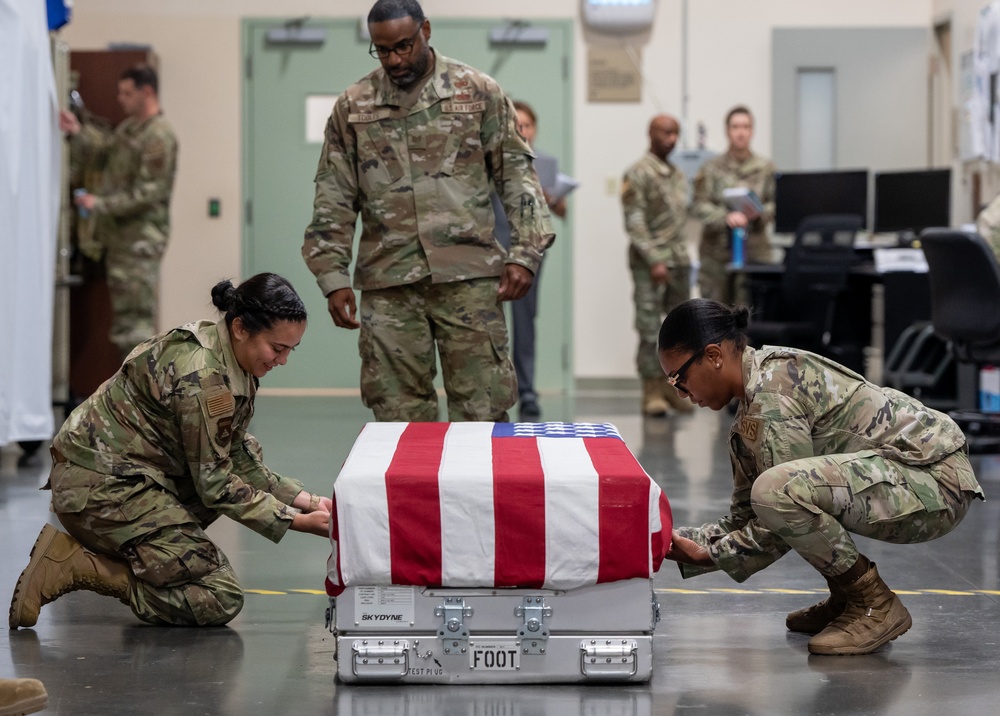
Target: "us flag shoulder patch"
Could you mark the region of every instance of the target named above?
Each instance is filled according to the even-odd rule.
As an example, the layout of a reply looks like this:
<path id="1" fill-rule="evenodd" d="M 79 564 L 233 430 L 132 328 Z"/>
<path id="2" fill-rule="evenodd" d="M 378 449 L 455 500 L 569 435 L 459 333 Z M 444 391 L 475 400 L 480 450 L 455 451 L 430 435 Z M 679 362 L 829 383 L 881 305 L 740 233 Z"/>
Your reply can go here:
<path id="1" fill-rule="evenodd" d="M 235 411 L 235 401 L 233 395 L 225 388 L 221 388 L 206 395 L 205 402 L 207 409 L 210 418 L 231 413 Z"/>

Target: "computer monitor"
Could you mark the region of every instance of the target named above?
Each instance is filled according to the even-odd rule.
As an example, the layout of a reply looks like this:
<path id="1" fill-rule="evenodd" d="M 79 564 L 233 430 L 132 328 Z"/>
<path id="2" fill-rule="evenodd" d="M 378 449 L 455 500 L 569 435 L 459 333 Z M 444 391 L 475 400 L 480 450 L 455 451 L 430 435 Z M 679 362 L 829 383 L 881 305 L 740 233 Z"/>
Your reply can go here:
<path id="1" fill-rule="evenodd" d="M 819 214 L 854 214 L 861 217 L 867 228 L 868 206 L 868 170 L 844 170 L 824 172 L 781 172 L 776 174 L 776 185 L 775 200 L 776 206 L 775 231 L 781 233 L 794 233 L 804 218 Z"/>
<path id="2" fill-rule="evenodd" d="M 937 169 L 915 171 L 875 172 L 874 187 L 875 198 L 874 219 L 874 232 L 918 233 L 928 227 L 950 227 L 951 169 Z"/>

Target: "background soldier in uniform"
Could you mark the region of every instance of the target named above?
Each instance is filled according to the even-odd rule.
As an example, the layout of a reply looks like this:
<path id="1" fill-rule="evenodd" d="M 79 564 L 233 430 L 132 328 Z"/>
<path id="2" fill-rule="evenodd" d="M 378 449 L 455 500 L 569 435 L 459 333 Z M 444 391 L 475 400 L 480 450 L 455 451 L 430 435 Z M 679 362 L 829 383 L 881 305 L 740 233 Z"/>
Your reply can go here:
<path id="1" fill-rule="evenodd" d="M 277 274 L 253 276 L 237 288 L 225 280 L 212 289 L 213 303 L 226 315 L 222 321 L 196 321 L 137 345 L 120 370 L 72 413 L 53 441 L 50 482 L 53 510 L 69 535 L 45 524 L 32 550 L 30 560 L 15 586 L 9 617 L 10 629 L 35 625 L 41 607 L 67 592 L 84 589 L 120 599 L 142 620 L 154 624 L 202 626 L 226 624 L 240 612 L 245 595 L 226 555 L 206 536 L 205 528 L 223 514 L 276 542 L 290 529 L 328 538 L 332 500 L 305 492 L 301 482 L 273 473 L 262 462 L 259 443 L 247 432 L 260 377 L 285 362 L 306 328 L 306 310 L 291 285 Z"/>
<path id="2" fill-rule="evenodd" d="M 750 349 L 745 332 L 750 312 L 746 306 L 731 307 L 706 299 L 692 299 L 675 308 L 664 321 L 659 336 L 660 362 L 669 379 L 699 405 L 721 410 L 736 398 L 740 405 L 728 440 L 735 479 L 730 514 L 716 522 L 675 530 L 668 558 L 680 562 L 684 577 L 720 568 L 740 583 L 793 549 L 824 576 L 831 592 L 828 600 L 787 615 L 787 629 L 813 635 L 807 646 L 813 654 L 850 655 L 871 653 L 908 630 L 913 621 L 897 595 L 886 586 L 874 564 L 859 552 L 850 533 L 897 544 L 919 543 L 946 535 L 963 519 L 973 499 L 984 497 L 970 465 L 964 434 L 949 417 L 896 390 L 874 386 L 859 375 L 819 355 L 788 348 Z"/>
<path id="3" fill-rule="evenodd" d="M 682 411 L 689 411 L 694 407 L 666 381 L 658 362 L 656 350 L 657 333 L 663 316 L 680 303 L 690 297 L 690 259 L 684 232 L 687 219 L 688 185 L 683 173 L 668 160 L 680 133 L 679 121 L 668 115 L 658 115 L 651 120 L 649 127 L 649 152 L 625 172 L 621 196 L 625 225 L 629 238 L 629 265 L 634 282 L 635 326 L 640 338 L 635 361 L 643 386 L 642 410 L 645 415 L 662 417 L 670 406 Z"/>
<path id="4" fill-rule="evenodd" d="M 976 224 L 977 232 L 986 240 L 993 252 L 995 257 L 1000 261 L 1000 195 L 998 195 L 976 216 Z"/>
<path id="5" fill-rule="evenodd" d="M 726 266 L 731 260 L 731 229 L 742 226 L 746 231 L 745 260 L 754 264 L 771 262 L 771 247 L 768 226 L 774 217 L 775 169 L 771 161 L 753 154 L 750 147 L 753 131 L 753 118 L 747 107 L 739 106 L 731 109 L 726 118 L 726 129 L 729 146 L 726 153 L 710 159 L 704 163 L 696 178 L 692 212 L 704 224 L 699 248 L 700 264 L 698 280 L 701 296 L 726 303 L 745 300 L 743 284 L 734 285 L 727 273 Z M 750 216 L 729 209 L 723 197 L 724 189 L 743 186 L 755 192 L 765 209 L 760 216 Z"/>
<path id="6" fill-rule="evenodd" d="M 95 216 L 94 238 L 104 248 L 108 285 L 113 311 L 110 339 L 125 357 L 136 344 L 154 335 L 160 263 L 169 238 L 169 203 L 175 176 L 178 146 L 173 129 L 162 114 L 158 98 L 158 79 L 154 70 L 146 65 L 124 71 L 118 85 L 118 100 L 127 116 L 112 133 L 106 133 L 89 124 L 82 127 L 73 114 L 64 110 L 59 117 L 62 130 L 70 135 L 74 186 L 82 186 L 82 174 L 100 167 L 100 188 L 93 193 L 79 192 L 74 201 L 81 209 Z"/>
<path id="7" fill-rule="evenodd" d="M 517 397 L 501 301 L 518 299 L 528 291 L 544 250 L 554 238 L 542 192 L 532 167 L 530 149 L 516 131 L 514 107 L 498 85 L 484 73 L 435 53 L 429 44 L 430 24 L 416 0 L 378 0 L 367 17 L 372 39 L 371 52 L 382 64 L 339 97 L 327 125 L 317 176 L 314 215 L 305 235 L 303 255 L 326 297 L 335 326 L 360 329 L 361 397 L 379 421 L 434 421 L 439 418 L 435 385 L 435 346 L 440 355 L 450 420 L 503 421 Z M 511 249 L 506 255 L 495 238 L 489 192 L 495 185 L 511 224 Z M 354 280 L 362 293 L 359 313 L 348 274 L 357 214 L 363 221 Z"/>

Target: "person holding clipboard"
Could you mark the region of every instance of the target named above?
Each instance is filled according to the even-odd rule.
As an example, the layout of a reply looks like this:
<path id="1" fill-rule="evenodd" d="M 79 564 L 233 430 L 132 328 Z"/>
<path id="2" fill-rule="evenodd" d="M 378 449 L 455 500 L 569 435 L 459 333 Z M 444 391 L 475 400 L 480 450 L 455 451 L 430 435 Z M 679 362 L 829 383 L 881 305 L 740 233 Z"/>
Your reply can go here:
<path id="1" fill-rule="evenodd" d="M 700 265 L 698 280 L 701 295 L 728 304 L 745 297 L 745 287 L 728 279 L 727 267 L 732 261 L 732 236 L 734 228 L 745 231 L 744 258 L 749 263 L 765 263 L 771 261 L 771 246 L 769 230 L 775 211 L 775 167 L 771 161 L 752 152 L 750 146 L 753 133 L 753 119 L 749 109 L 744 106 L 736 106 L 726 116 L 726 129 L 729 146 L 726 152 L 705 162 L 695 180 L 693 212 L 703 225 L 699 249 Z M 743 189 L 742 200 L 731 192 L 727 201 L 726 190 Z"/>

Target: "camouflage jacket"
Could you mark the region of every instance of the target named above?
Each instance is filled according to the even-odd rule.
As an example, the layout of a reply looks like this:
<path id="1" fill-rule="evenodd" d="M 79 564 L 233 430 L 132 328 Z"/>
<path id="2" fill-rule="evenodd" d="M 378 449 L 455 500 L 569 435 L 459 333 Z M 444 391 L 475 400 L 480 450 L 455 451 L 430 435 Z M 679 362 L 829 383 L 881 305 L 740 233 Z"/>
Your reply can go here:
<path id="1" fill-rule="evenodd" d="M 195 499 L 276 542 L 283 536 L 298 510 L 288 506 L 303 488 L 301 482 L 275 474 L 259 461 L 256 441 L 248 432 L 258 380 L 240 368 L 236 361 L 225 322 L 198 321 L 154 337 L 136 347 L 119 370 L 70 415 L 52 443 L 69 462 L 99 474 L 118 477 L 146 476 L 183 501 Z M 62 492 L 84 486 L 53 484 L 53 490 Z M 72 508 L 72 497 L 62 496 L 61 503 Z M 87 494 L 82 490 L 78 509 L 82 509 Z M 266 492 L 255 488 L 252 484 L 269 486 Z"/>
<path id="2" fill-rule="evenodd" d="M 306 231 L 302 254 L 324 294 L 350 286 L 349 271 L 357 215 L 362 223 L 354 280 L 357 290 L 375 289 L 415 282 L 430 275 L 435 284 L 501 275 L 505 263 L 517 263 L 535 273 L 544 250 L 554 238 L 548 211 L 533 167 L 531 150 L 516 131 L 513 105 L 493 79 L 469 66 L 436 54 L 433 74 L 416 97 L 404 93 L 389 80 L 381 67 L 347 89 L 338 99 L 325 129 L 325 140 L 318 166 L 313 220 Z M 493 215 L 489 197 L 491 186 L 495 186 L 509 218 L 512 247 L 508 255 L 495 239 Z"/>
<path id="3" fill-rule="evenodd" d="M 663 264 L 672 267 L 690 266 L 690 261 L 684 231 L 687 218 L 688 188 L 683 172 L 668 161 L 664 161 L 650 152 L 627 169 L 623 178 L 621 194 L 625 227 L 630 240 L 629 261 L 631 269 Z"/>
<path id="4" fill-rule="evenodd" d="M 745 187 L 756 193 L 764 207 L 764 214 L 751 222 L 748 229 L 747 243 L 748 249 L 756 249 L 758 253 L 770 244 L 768 230 L 775 213 L 775 167 L 771 161 L 753 154 L 741 163 L 727 153 L 709 159 L 704 163 L 696 176 L 692 212 L 702 223 L 701 251 L 720 261 L 728 261 L 730 254 L 730 242 L 726 218 L 729 211 L 722 194 L 726 188 Z"/>
<path id="5" fill-rule="evenodd" d="M 808 352 L 780 347 L 766 347 L 760 350 L 747 347 L 742 358 L 746 396 L 740 404 L 730 434 L 730 455 L 735 479 L 729 515 L 715 523 L 678 532 L 708 547 L 714 563 L 739 581 L 771 563 L 777 556 L 762 552 L 759 546 L 767 543 L 749 500 L 754 480 L 768 468 L 797 459 L 819 456 L 854 456 L 875 455 L 910 466 L 924 466 L 940 461 L 965 446 L 965 435 L 949 417 L 896 390 L 873 385 L 859 375 L 830 360 Z M 945 509 L 933 477 L 925 471 L 908 471 L 907 481 L 928 511 Z M 959 473 L 958 485 L 948 485 L 956 491 L 970 491 L 982 498 L 983 492 L 972 474 Z M 681 571 L 688 577 L 700 570 L 684 567 Z"/>
<path id="6" fill-rule="evenodd" d="M 132 241 L 147 240 L 160 254 L 165 249 L 169 234 L 169 205 L 177 167 L 178 144 L 172 127 L 161 113 L 142 121 L 128 116 L 109 134 L 88 123 L 71 141 L 71 183 L 75 186 L 86 186 L 96 197 L 93 213 L 97 222 L 95 230 L 99 239 L 106 241 L 118 238 Z M 95 178 L 89 181 L 84 178 L 89 173 Z"/>

